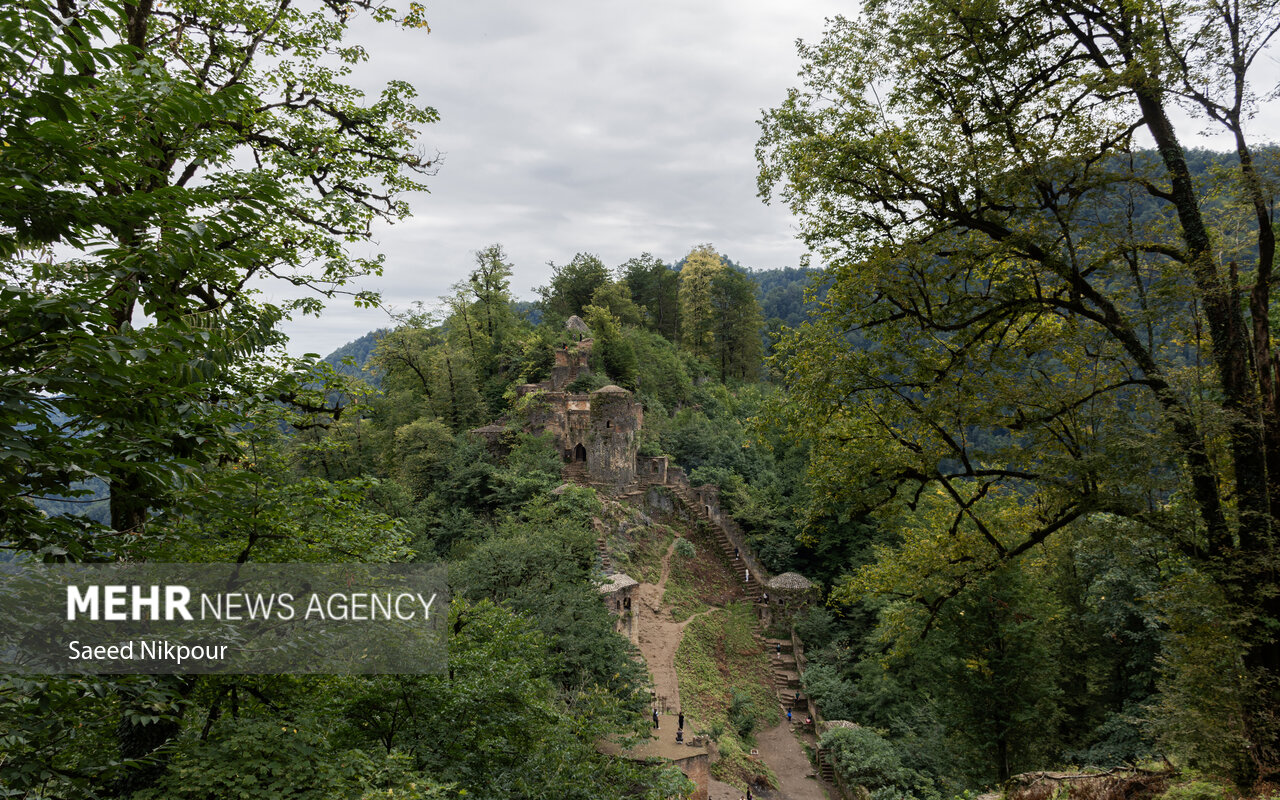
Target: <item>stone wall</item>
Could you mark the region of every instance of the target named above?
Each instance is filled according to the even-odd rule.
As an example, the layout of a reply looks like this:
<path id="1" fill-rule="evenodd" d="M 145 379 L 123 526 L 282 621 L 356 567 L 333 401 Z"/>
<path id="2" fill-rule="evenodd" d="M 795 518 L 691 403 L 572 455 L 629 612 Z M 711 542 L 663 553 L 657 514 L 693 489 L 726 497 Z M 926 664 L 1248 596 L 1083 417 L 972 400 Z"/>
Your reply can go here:
<path id="1" fill-rule="evenodd" d="M 589 373 L 588 361 L 592 343 L 590 339 L 579 343 L 576 348 L 571 350 L 565 347 L 554 351 L 554 363 L 548 387 L 551 391 L 562 391 L 581 374 Z"/>
<path id="2" fill-rule="evenodd" d="M 637 482 L 643 485 L 665 485 L 667 482 L 668 460 L 667 456 L 649 457 L 641 456 L 637 458 L 636 474 Z"/>
<path id="3" fill-rule="evenodd" d="M 709 754 L 703 752 L 686 758 L 673 760 L 677 767 L 697 785 L 697 790 L 689 795 L 690 800 L 707 800 L 709 796 L 709 791 L 711 775 L 709 769 L 710 763 Z"/>
<path id="4" fill-rule="evenodd" d="M 590 427 L 586 450 L 589 481 L 619 490 L 634 482 L 641 424 L 643 415 L 641 407 L 630 392 L 615 386 L 607 386 L 590 394 L 589 403 Z"/>

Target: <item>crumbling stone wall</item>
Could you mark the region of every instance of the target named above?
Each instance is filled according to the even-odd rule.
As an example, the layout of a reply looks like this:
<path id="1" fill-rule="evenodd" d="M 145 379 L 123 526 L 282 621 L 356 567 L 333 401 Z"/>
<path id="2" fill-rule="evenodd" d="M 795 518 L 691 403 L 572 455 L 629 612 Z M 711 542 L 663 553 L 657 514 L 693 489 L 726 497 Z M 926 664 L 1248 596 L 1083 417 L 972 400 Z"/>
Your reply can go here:
<path id="1" fill-rule="evenodd" d="M 590 421 L 587 465 L 590 482 L 621 489 L 632 483 L 636 476 L 636 463 L 643 412 L 640 405 L 629 391 L 610 385 L 591 393 L 589 400 Z"/>
<path id="2" fill-rule="evenodd" d="M 576 379 L 580 374 L 589 373 L 588 360 L 591 350 L 592 340 L 581 341 L 573 350 L 563 347 L 554 351 L 554 362 L 548 388 L 553 391 L 557 392 L 561 391 Z"/>

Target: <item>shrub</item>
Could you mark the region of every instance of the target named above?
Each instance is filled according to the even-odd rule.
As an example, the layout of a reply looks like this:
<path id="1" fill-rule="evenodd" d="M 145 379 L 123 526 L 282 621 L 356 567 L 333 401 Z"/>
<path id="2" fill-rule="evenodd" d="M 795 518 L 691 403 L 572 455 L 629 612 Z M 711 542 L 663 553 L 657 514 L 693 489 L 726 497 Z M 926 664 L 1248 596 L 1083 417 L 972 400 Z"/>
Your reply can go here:
<path id="1" fill-rule="evenodd" d="M 904 766 L 893 744 L 871 728 L 837 728 L 827 732 L 822 738 L 821 746 L 830 752 L 836 769 L 846 784 L 862 786 L 868 790 L 873 800 L 898 800 L 902 798 L 920 798 L 924 800 L 937 800 L 938 794 L 927 779 L 919 773 Z"/>

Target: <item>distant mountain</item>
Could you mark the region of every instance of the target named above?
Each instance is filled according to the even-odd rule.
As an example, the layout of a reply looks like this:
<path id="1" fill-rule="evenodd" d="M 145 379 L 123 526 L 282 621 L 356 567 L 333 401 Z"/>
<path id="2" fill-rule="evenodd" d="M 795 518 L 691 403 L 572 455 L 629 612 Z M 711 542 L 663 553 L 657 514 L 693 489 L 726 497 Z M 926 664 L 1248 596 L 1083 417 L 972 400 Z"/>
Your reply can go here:
<path id="1" fill-rule="evenodd" d="M 377 385 L 377 376 L 365 371 L 366 366 L 378 343 L 382 336 L 389 332 L 389 329 L 379 329 L 368 333 L 361 337 L 340 347 L 322 360 L 334 366 L 335 370 L 343 374 L 355 377 L 360 377 Z M 354 362 L 354 366 L 343 362 L 348 359 Z"/>
<path id="2" fill-rule="evenodd" d="M 760 303 L 764 318 L 768 324 L 771 320 L 780 320 L 790 328 L 800 324 L 807 316 L 812 304 L 805 302 L 805 291 L 824 273 L 820 269 L 783 267 L 773 269 L 744 271 L 758 284 L 757 298 Z M 819 285 L 816 300 L 820 301 L 826 294 L 826 285 Z"/>

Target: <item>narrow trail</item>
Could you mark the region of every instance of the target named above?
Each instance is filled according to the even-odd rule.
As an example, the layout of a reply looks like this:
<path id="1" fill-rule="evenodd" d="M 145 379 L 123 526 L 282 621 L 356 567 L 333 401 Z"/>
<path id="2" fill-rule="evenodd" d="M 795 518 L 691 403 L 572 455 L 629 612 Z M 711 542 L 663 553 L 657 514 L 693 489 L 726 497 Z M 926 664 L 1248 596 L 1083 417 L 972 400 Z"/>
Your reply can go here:
<path id="1" fill-rule="evenodd" d="M 662 557 L 658 583 L 640 583 L 636 588 L 639 637 L 637 643 L 652 675 L 660 713 L 676 714 L 682 708 L 674 659 L 686 627 L 697 617 L 723 611 L 721 607 L 711 607 L 680 622 L 670 619 L 670 607 L 662 604 L 670 574 L 675 545 L 674 540 Z M 813 771 L 803 749 L 788 725 L 784 722 L 758 734 L 760 757 L 779 777 L 780 789 L 760 796 L 780 800 L 825 800 L 826 794 L 819 783 L 810 777 Z M 743 793 L 734 786 L 712 779 L 709 788 L 709 800 L 737 800 Z"/>
<path id="2" fill-rule="evenodd" d="M 655 690 L 660 705 L 674 712 L 682 709 L 674 661 L 675 654 L 682 639 L 685 627 L 697 616 L 719 610 L 711 608 L 680 623 L 671 619 L 668 607 L 663 606 L 662 601 L 671 572 L 671 561 L 675 547 L 674 540 L 661 559 L 661 571 L 658 584 L 640 583 L 636 590 L 639 603 L 638 629 L 639 633 L 638 645 L 653 677 Z"/>

